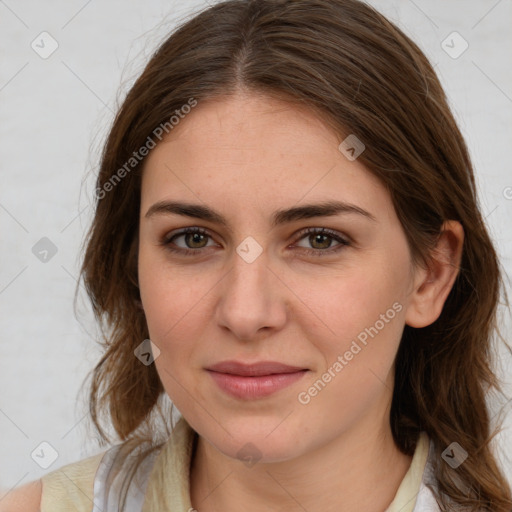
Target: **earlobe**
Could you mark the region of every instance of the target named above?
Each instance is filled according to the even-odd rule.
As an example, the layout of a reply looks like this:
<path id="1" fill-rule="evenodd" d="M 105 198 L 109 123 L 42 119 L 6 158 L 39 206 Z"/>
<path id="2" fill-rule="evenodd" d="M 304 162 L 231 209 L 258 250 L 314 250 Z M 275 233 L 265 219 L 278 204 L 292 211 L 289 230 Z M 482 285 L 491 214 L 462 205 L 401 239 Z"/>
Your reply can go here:
<path id="1" fill-rule="evenodd" d="M 405 317 L 405 323 L 413 328 L 425 327 L 435 322 L 441 313 L 445 302 L 451 290 L 459 272 L 464 240 L 464 231 L 460 222 L 453 220 L 444 221 L 437 244 L 431 255 L 431 260 L 428 269 L 419 269 L 415 281 L 413 290 L 411 294 Z"/>

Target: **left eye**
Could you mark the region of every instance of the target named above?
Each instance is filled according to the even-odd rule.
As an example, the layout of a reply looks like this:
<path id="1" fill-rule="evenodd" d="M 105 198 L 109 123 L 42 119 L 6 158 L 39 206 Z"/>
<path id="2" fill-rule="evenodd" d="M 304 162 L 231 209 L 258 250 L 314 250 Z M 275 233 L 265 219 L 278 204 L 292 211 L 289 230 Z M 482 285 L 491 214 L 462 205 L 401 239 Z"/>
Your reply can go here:
<path id="1" fill-rule="evenodd" d="M 307 248 L 308 253 L 324 253 L 330 253 L 339 250 L 341 247 L 349 245 L 349 241 L 336 232 L 325 228 L 309 228 L 301 233 L 299 240 L 306 240 L 308 244 L 313 247 L 313 250 Z M 338 244 L 331 248 L 331 246 L 334 239 Z"/>

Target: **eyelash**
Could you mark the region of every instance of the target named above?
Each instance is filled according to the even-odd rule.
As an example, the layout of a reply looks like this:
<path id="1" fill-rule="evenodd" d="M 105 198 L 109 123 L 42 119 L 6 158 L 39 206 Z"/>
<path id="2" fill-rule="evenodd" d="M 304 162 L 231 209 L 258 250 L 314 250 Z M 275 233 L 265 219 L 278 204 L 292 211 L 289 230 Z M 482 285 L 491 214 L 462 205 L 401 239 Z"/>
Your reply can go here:
<path id="1" fill-rule="evenodd" d="M 347 246 L 352 245 L 348 239 L 341 236 L 335 231 L 325 228 L 306 228 L 298 233 L 298 237 L 296 241 L 299 241 L 307 235 L 314 234 L 320 234 L 325 235 L 340 243 L 333 248 L 323 249 L 307 249 L 301 248 L 304 253 L 311 256 L 319 257 L 335 253 Z M 167 236 L 161 241 L 161 245 L 171 252 L 186 256 L 195 256 L 199 254 L 202 249 L 187 249 L 179 248 L 177 249 L 171 246 L 172 240 L 180 236 L 188 234 L 200 234 L 212 238 L 210 234 L 204 229 L 196 227 L 188 227 L 171 236 Z"/>

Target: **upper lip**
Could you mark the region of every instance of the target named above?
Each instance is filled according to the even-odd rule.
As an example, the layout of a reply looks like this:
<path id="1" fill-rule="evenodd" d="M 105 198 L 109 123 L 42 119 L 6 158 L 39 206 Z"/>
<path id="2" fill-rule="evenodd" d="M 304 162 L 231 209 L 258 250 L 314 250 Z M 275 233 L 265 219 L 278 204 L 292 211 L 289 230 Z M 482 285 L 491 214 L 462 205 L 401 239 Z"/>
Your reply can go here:
<path id="1" fill-rule="evenodd" d="M 302 367 L 292 366 L 277 362 L 271 361 L 265 361 L 248 364 L 235 361 L 224 361 L 208 367 L 207 370 L 223 373 L 244 376 L 260 376 L 274 374 L 281 374 L 298 372 L 307 369 Z"/>

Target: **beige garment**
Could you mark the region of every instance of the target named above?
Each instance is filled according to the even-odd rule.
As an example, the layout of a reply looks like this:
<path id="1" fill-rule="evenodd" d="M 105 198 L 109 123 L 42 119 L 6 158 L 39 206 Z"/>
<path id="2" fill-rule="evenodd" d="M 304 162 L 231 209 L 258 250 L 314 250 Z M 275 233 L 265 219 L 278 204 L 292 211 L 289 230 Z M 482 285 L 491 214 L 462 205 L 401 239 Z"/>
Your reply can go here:
<path id="1" fill-rule="evenodd" d="M 157 459 L 151 475 L 146 493 L 146 499 L 142 512 L 153 512 L 157 510 L 169 510 L 179 512 L 189 512 L 193 510 L 190 499 L 189 470 L 195 432 L 191 428 L 186 422 L 181 421 L 176 425 L 175 434 L 175 439 L 166 445 Z M 420 487 L 429 451 L 429 439 L 426 433 L 421 432 L 409 469 L 403 479 L 392 502 L 385 512 L 413 512 Z M 157 490 L 164 490 L 163 497 L 165 501 L 161 503 L 157 502 Z M 169 480 L 168 475 L 176 475 L 173 479 Z"/>
<path id="2" fill-rule="evenodd" d="M 93 507 L 93 487 L 94 477 L 102 457 L 105 452 L 62 467 L 43 476 L 42 483 L 41 512 L 80 512 L 91 511 Z"/>
<path id="3" fill-rule="evenodd" d="M 185 420 L 181 417 L 169 439 L 157 457 L 149 478 L 142 512 L 157 512 L 161 510 L 176 512 L 188 512 L 192 509 L 189 485 L 189 470 L 196 434 Z M 102 456 L 104 452 L 97 455 L 69 465 L 43 476 L 43 492 L 40 512 L 91 512 L 93 505 L 93 495 L 94 477 Z M 411 465 L 400 485 L 394 499 L 385 512 L 413 512 L 427 459 L 429 446 L 428 436 L 423 431 L 418 441 Z M 157 502 L 159 493 L 164 498 L 164 502 Z"/>
<path id="4" fill-rule="evenodd" d="M 413 512 L 416 503 L 416 499 L 421 486 L 428 457 L 430 444 L 428 436 L 425 432 L 421 432 L 410 466 L 399 487 L 392 502 L 385 512 Z"/>

